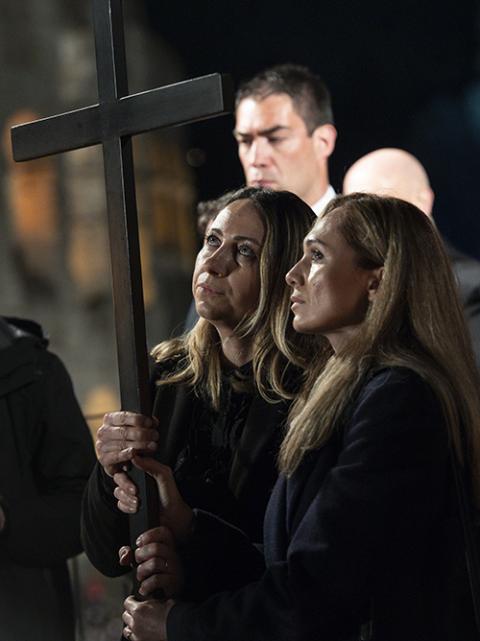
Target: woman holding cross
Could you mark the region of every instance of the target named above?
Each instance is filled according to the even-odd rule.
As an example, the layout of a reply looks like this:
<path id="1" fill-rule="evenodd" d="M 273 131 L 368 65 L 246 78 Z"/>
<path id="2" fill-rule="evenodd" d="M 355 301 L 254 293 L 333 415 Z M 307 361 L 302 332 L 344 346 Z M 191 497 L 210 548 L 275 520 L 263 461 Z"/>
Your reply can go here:
<path id="1" fill-rule="evenodd" d="M 135 511 L 138 504 L 134 486 L 122 468 L 138 453 L 151 454 L 173 468 L 178 485 L 187 501 L 232 522 L 248 533 L 252 540 L 261 542 L 265 508 L 277 475 L 276 459 L 291 398 L 298 387 L 316 339 L 299 335 L 292 329 L 289 296 L 280 275 L 299 258 L 301 241 L 315 218 L 310 208 L 293 194 L 246 187 L 234 194 L 210 224 L 197 259 L 193 279 L 193 294 L 200 319 L 192 331 L 183 337 L 162 343 L 152 351 L 156 363 L 152 379 L 154 396 L 153 419 L 128 412 L 115 412 L 106 415 L 97 437 L 98 464 L 91 478 L 85 495 L 82 526 L 84 545 L 89 558 L 100 571 L 112 577 L 128 571 L 118 563 L 118 548 L 129 543 L 128 518 L 116 509 L 115 490 L 117 483 L 129 496 L 128 513 Z"/>

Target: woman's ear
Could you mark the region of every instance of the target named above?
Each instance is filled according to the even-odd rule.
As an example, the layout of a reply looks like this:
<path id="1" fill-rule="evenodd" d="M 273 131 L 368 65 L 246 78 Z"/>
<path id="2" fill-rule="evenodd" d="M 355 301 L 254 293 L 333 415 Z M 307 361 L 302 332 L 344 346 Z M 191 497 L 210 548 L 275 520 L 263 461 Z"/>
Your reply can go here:
<path id="1" fill-rule="evenodd" d="M 313 131 L 312 135 L 316 156 L 322 158 L 328 158 L 334 150 L 337 136 L 337 131 L 333 124 L 326 124 L 318 127 Z"/>
<path id="2" fill-rule="evenodd" d="M 380 267 L 371 271 L 371 276 L 368 281 L 368 298 L 369 302 L 373 302 L 376 296 L 379 287 L 382 280 L 384 271 L 384 267 Z"/>

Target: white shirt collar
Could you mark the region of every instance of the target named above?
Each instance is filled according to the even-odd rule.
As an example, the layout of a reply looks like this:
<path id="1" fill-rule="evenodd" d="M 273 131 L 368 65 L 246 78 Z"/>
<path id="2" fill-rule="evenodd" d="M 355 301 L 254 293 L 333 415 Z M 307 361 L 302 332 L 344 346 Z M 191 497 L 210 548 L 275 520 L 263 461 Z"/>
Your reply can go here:
<path id="1" fill-rule="evenodd" d="M 318 216 L 322 213 L 328 204 L 332 199 L 336 197 L 336 194 L 334 189 L 330 184 L 326 191 L 320 199 L 315 203 L 311 207 L 314 212 Z"/>

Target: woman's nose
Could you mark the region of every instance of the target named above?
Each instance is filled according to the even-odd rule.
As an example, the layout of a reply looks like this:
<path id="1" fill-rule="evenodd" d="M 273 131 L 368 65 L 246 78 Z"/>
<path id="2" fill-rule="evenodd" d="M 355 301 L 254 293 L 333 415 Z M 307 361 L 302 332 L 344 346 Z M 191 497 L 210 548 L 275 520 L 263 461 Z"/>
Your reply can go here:
<path id="1" fill-rule="evenodd" d="M 292 267 L 286 275 L 285 278 L 287 284 L 292 287 L 299 284 L 300 280 L 300 273 L 299 266 L 301 261 L 299 261 Z"/>
<path id="2" fill-rule="evenodd" d="M 220 247 L 215 253 L 206 259 L 205 263 L 205 267 L 209 273 L 220 277 L 224 276 L 228 273 L 229 269 L 229 261 L 225 251 L 224 252 Z"/>

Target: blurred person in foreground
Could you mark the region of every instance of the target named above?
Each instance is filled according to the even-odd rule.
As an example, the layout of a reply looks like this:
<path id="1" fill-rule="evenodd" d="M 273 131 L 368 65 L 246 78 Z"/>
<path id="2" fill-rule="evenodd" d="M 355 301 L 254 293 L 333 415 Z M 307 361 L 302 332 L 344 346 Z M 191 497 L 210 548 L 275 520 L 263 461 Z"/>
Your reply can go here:
<path id="1" fill-rule="evenodd" d="M 73 391 L 69 375 L 60 360 L 46 348 L 48 343 L 39 325 L 30 321 L 0 317 L 0 430 L 2 441 L 0 452 L 0 640 L 5 641 L 75 641 L 75 624 L 72 594 L 66 560 L 81 552 L 80 533 L 80 511 L 82 494 L 95 460 L 92 439 Z"/>

